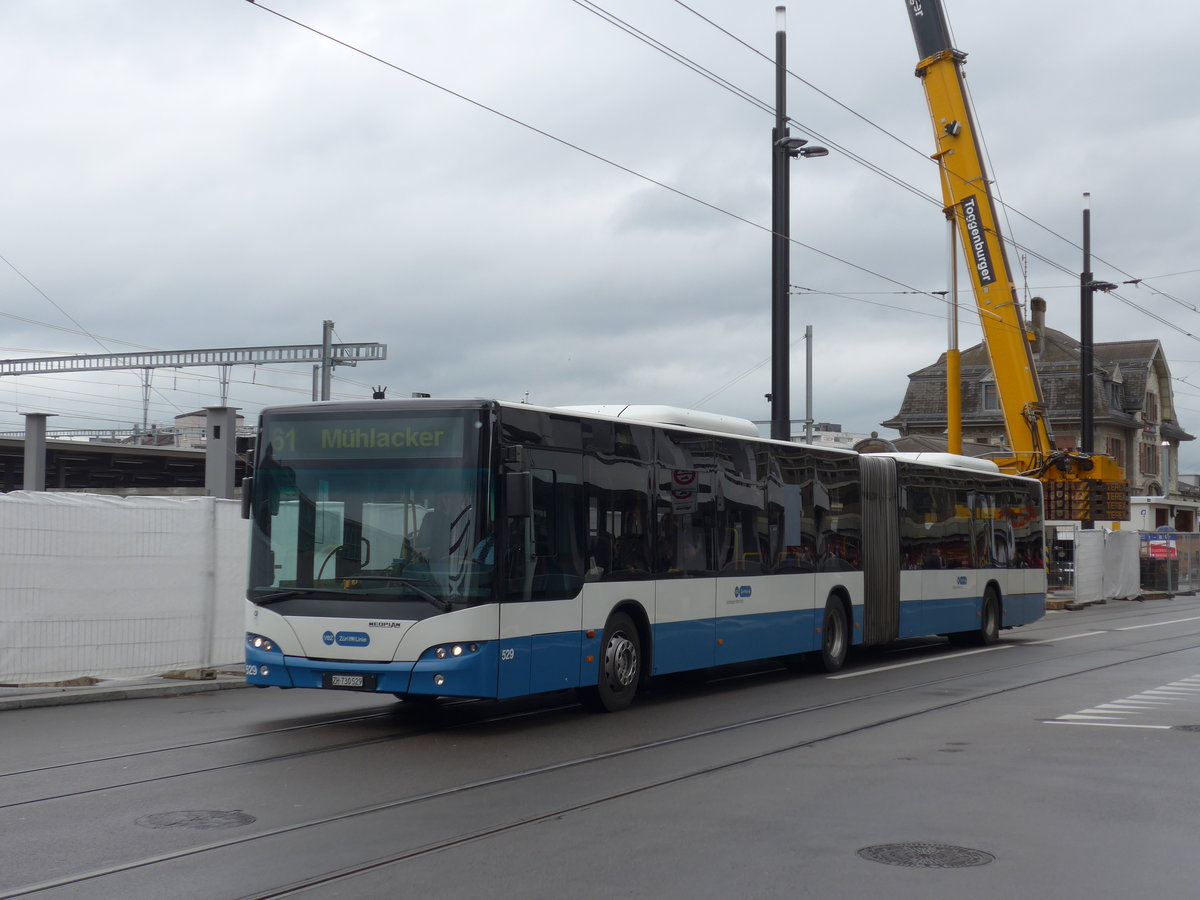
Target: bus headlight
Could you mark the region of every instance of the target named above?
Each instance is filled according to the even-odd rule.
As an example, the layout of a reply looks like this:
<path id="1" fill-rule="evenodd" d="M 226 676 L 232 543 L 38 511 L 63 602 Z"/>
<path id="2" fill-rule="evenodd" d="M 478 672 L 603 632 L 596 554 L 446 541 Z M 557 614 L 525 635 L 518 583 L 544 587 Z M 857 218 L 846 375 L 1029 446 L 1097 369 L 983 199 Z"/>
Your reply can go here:
<path id="1" fill-rule="evenodd" d="M 247 644 L 254 649 L 266 652 L 275 652 L 278 648 L 272 640 L 264 636 L 247 632 L 246 637 Z"/>
<path id="2" fill-rule="evenodd" d="M 431 656 L 439 660 L 465 657 L 478 652 L 484 644 L 475 642 L 461 644 L 437 645 L 426 650 L 421 656 Z"/>

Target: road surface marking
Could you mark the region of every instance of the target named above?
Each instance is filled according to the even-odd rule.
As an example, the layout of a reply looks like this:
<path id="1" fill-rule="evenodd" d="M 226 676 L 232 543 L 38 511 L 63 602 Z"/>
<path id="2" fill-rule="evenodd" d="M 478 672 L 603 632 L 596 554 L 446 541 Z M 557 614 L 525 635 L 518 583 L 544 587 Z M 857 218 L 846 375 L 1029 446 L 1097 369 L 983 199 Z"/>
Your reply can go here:
<path id="1" fill-rule="evenodd" d="M 1012 644 L 999 644 L 975 650 L 953 653 L 895 664 L 841 674 L 828 676 L 832 680 L 836 680 L 873 674 L 918 665 L 950 659 L 955 659 L 987 652 L 1011 648 L 1018 645 Z"/>
<path id="2" fill-rule="evenodd" d="M 1200 676 L 1191 677 L 1134 695 L 1062 715 L 1052 720 L 1042 720 L 1050 724 L 1068 724 L 1101 725 L 1112 727 L 1129 727 L 1156 730 L 1169 730 L 1175 726 L 1141 724 L 1130 722 L 1115 722 L 1110 720 L 1140 716 L 1147 712 L 1164 712 L 1166 707 L 1179 707 L 1180 702 L 1196 701 L 1197 693 L 1190 687 Z"/>
<path id="3" fill-rule="evenodd" d="M 1135 630 L 1152 627 L 1158 627 L 1168 625 L 1185 623 L 1200 620 L 1200 616 L 1154 623 L 1143 624 L 1131 626 L 1127 626 L 1115 629 L 1117 631 Z"/>
<path id="4" fill-rule="evenodd" d="M 1146 729 L 1153 730 L 1169 730 L 1174 726 L 1164 725 L 1147 725 L 1124 723 L 1103 722 L 1091 721 L 1068 721 L 1060 718 L 1052 720 L 1044 720 L 1043 724 L 1078 725 L 1100 727 Z"/>
<path id="5" fill-rule="evenodd" d="M 1041 640 L 1028 642 L 1027 646 L 1050 644 L 1091 636 L 1105 634 L 1108 632 L 1102 631 L 1091 631 L 1089 632 L 1081 633 L 1058 638 Z"/>

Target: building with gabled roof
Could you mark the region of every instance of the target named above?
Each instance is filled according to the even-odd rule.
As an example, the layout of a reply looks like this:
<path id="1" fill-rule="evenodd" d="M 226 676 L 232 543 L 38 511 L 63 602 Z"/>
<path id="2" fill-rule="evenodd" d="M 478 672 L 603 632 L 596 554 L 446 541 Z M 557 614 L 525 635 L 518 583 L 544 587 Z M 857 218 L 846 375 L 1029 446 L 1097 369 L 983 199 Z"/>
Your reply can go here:
<path id="1" fill-rule="evenodd" d="M 1122 464 L 1134 498 L 1134 526 L 1147 531 L 1166 524 L 1189 532 L 1196 529 L 1200 492 L 1177 477 L 1179 443 L 1196 439 L 1181 427 L 1176 413 L 1169 367 L 1159 340 L 1148 339 L 1098 343 L 1094 345 L 1093 397 L 1094 451 L 1117 459 Z M 1080 448 L 1081 408 L 1080 343 L 1072 337 L 1045 326 L 1045 300 L 1036 297 L 1031 300 L 1032 350 L 1048 418 L 1058 449 Z M 1008 450 L 1008 440 L 991 365 L 983 343 L 961 351 L 962 415 L 963 440 L 1002 453 Z M 923 437 L 943 441 L 947 425 L 946 357 L 943 353 L 936 363 L 909 374 L 909 384 L 899 412 L 881 425 L 899 430 L 902 438 Z"/>

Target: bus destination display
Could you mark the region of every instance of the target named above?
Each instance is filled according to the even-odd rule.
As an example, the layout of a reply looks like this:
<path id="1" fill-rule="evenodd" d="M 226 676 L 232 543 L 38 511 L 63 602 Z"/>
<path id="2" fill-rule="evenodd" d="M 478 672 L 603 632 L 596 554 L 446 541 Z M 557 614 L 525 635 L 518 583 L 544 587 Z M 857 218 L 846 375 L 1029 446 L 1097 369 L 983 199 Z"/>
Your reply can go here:
<path id="1" fill-rule="evenodd" d="M 307 417 L 280 419 L 270 423 L 265 430 L 271 454 L 278 459 L 328 458 L 333 457 L 370 459 L 387 458 L 459 458 L 463 455 L 464 433 L 464 420 L 458 416 L 413 418 L 408 417 L 385 420 L 378 418 L 323 418 Z"/>

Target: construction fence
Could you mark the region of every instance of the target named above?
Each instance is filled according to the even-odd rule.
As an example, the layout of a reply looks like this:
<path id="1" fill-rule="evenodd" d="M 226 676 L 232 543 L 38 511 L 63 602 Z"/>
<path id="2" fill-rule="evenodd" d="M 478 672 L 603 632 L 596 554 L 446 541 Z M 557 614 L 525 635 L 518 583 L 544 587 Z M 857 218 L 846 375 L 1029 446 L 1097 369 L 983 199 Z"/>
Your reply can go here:
<path id="1" fill-rule="evenodd" d="M 1149 594 L 1169 594 L 1188 593 L 1200 589 L 1200 533 L 1164 531 L 1145 532 L 1123 531 L 1106 532 L 1100 529 L 1081 529 L 1074 525 L 1047 527 L 1047 581 L 1051 593 L 1070 594 L 1077 602 L 1092 602 L 1111 599 L 1131 599 Z"/>
<path id="2" fill-rule="evenodd" d="M 0 685 L 54 683 L 89 677 L 108 679 L 159 675 L 174 670 L 205 669 L 237 664 L 242 659 L 247 530 L 237 502 L 212 498 L 128 497 L 20 491 L 0 494 Z M 1051 596 L 1067 594 L 1076 602 L 1129 599 L 1148 593 L 1181 593 L 1200 589 L 1200 533 L 1081 530 L 1074 526 L 1047 526 L 1047 572 Z"/>
<path id="3" fill-rule="evenodd" d="M 1140 578 L 1144 592 L 1187 593 L 1200 589 L 1200 534 L 1179 532 L 1141 532 Z"/>
<path id="4" fill-rule="evenodd" d="M 87 677 L 108 679 L 162 674 L 174 670 L 213 668 L 238 662 L 242 656 L 247 530 L 237 502 L 212 498 L 111 497 L 98 495 L 17 491 L 0 495 L 0 685 L 53 683 Z"/>

